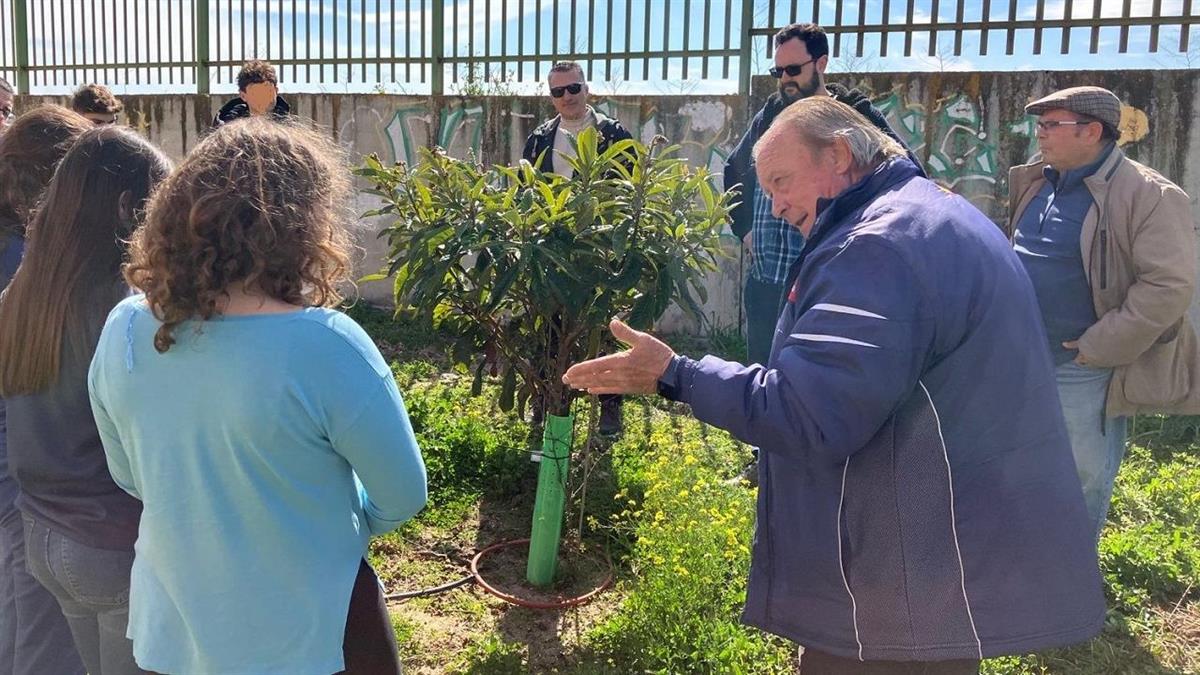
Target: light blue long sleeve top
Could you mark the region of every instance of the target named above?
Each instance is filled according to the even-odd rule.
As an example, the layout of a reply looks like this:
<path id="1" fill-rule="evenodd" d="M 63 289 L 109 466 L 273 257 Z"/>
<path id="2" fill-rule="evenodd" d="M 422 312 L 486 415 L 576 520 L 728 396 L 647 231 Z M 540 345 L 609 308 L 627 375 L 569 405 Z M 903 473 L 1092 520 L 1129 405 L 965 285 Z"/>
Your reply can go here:
<path id="1" fill-rule="evenodd" d="M 128 634 L 140 667 L 170 674 L 325 675 L 343 670 L 342 643 L 351 590 L 370 536 L 391 531 L 422 509 L 426 499 L 426 471 L 401 396 L 387 364 L 361 326 L 339 312 L 314 307 L 292 313 L 225 317 L 176 327 L 176 344 L 160 355 L 152 344 L 159 324 L 140 295 L 120 303 L 109 316 L 89 371 L 92 405 L 114 481 L 144 503 L 132 573 Z"/>

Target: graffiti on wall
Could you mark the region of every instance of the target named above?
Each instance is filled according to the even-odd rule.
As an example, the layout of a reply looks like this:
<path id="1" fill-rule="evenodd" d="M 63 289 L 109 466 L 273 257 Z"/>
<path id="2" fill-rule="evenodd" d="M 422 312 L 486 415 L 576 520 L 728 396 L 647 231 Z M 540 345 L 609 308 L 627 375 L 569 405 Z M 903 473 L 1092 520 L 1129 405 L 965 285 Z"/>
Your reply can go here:
<path id="1" fill-rule="evenodd" d="M 1003 217 L 1007 166 L 1014 158 L 1022 161 L 1036 154 L 1036 118 L 1022 114 L 1018 119 L 994 120 L 978 98 L 956 91 L 929 104 L 909 98 L 903 86 L 871 97 L 898 135 L 922 159 L 932 180 L 961 195 L 994 219 Z M 493 161 L 513 161 L 519 154 L 526 134 L 540 122 L 538 108 L 527 100 L 500 98 L 488 100 L 448 99 L 438 108 L 427 100 L 410 100 L 387 112 L 355 110 L 354 117 L 361 130 L 364 119 L 378 130 L 382 146 L 392 161 L 416 162 L 419 148 L 436 145 L 445 148 L 453 156 L 481 156 L 483 139 L 498 141 L 492 145 Z M 639 141 L 646 143 L 661 134 L 680 147 L 678 155 L 693 165 L 706 167 L 719 178 L 729 153 L 745 130 L 733 128 L 734 99 L 697 97 L 692 99 L 602 98 L 594 106 L 602 113 L 619 119 Z M 1126 105 L 1123 111 L 1121 144 L 1135 143 L 1148 135 L 1148 120 L 1145 112 Z M 505 109 L 489 118 L 487 105 L 504 105 Z M 502 128 L 488 129 L 489 119 L 499 121 Z"/>

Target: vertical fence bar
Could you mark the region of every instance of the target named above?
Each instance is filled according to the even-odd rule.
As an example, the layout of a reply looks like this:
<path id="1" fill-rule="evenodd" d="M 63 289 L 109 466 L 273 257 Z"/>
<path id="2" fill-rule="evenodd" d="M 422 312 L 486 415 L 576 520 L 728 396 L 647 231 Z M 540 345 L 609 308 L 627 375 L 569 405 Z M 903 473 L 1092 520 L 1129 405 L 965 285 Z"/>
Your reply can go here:
<path id="1" fill-rule="evenodd" d="M 134 44 L 134 59 L 135 63 L 141 63 L 140 54 L 141 36 L 146 33 L 140 29 L 139 14 L 139 4 L 137 0 L 133 0 L 134 17 L 133 26 L 135 27 Z M 72 3 L 72 60 L 76 65 L 78 62 L 75 53 L 76 34 L 75 29 L 75 16 L 74 3 Z M 134 80 L 136 84 L 140 84 L 141 80 L 142 68 L 135 65 L 134 72 Z"/>
<path id="2" fill-rule="evenodd" d="M 195 46 L 196 58 L 195 65 L 196 71 L 197 93 L 201 95 L 206 95 L 210 93 L 209 64 L 210 57 L 209 52 L 209 0 L 195 0 Z"/>
<path id="3" fill-rule="evenodd" d="M 734 0 L 725 0 L 724 32 L 725 36 L 724 47 L 727 53 L 723 58 L 723 62 L 722 77 L 726 79 L 729 77 L 730 69 L 730 57 L 727 52 L 732 49 L 732 11 Z"/>
<path id="4" fill-rule="evenodd" d="M 28 11 L 27 0 L 13 0 L 14 46 L 14 52 L 17 74 L 17 87 L 20 94 L 30 94 L 30 59 L 29 48 Z"/>
<path id="5" fill-rule="evenodd" d="M 468 5 L 468 27 L 467 25 L 468 37 L 467 72 L 471 73 L 475 73 L 476 63 L 474 57 L 474 34 L 475 16 L 474 12 L 475 6 L 475 0 L 469 0 Z M 457 77 L 458 64 L 456 63 L 452 71 Z M 454 53 L 457 57 L 458 49 L 456 44 Z"/>
<path id="6" fill-rule="evenodd" d="M 642 80 L 645 81 L 649 80 L 650 64 L 650 58 L 649 58 L 651 39 L 651 7 L 647 4 L 643 6 L 643 22 L 644 26 L 643 45 L 643 75 Z"/>
<path id="7" fill-rule="evenodd" d="M 1089 50 L 1092 54 L 1098 53 L 1100 30 L 1100 26 L 1094 25 L 1091 30 L 1091 36 Z M 1100 19 L 1102 12 L 1102 4 L 1103 0 L 1094 0 L 1092 19 Z"/>
<path id="8" fill-rule="evenodd" d="M 1063 13 L 1064 23 L 1066 24 L 1062 30 L 1060 53 L 1064 55 L 1069 53 L 1070 49 L 1071 28 L 1069 24 L 1073 13 L 1073 0 L 1064 0 Z"/>
<path id="9" fill-rule="evenodd" d="M 880 23 L 883 27 L 880 33 L 880 58 L 887 57 L 889 34 L 887 27 L 890 22 L 890 0 L 883 0 L 881 11 L 881 18 Z"/>
<path id="10" fill-rule="evenodd" d="M 459 7 L 457 1 L 453 5 L 453 16 L 451 21 L 452 39 L 452 56 L 456 58 L 459 54 L 459 32 L 458 27 Z M 451 68 L 451 80 L 456 84 L 459 80 L 459 63 L 455 60 Z M 468 80 L 473 79 L 475 75 L 473 71 L 469 71 L 467 78 Z"/>
<path id="11" fill-rule="evenodd" d="M 339 80 L 339 66 L 338 61 L 339 47 L 338 0 L 333 0 L 331 11 L 332 43 L 332 81 L 336 84 Z M 322 72 L 324 69 L 324 65 L 322 65 Z"/>
<path id="12" fill-rule="evenodd" d="M 690 34 L 689 30 L 690 24 L 691 6 L 691 0 L 684 0 L 684 10 L 682 15 L 683 19 L 682 48 L 685 55 L 682 59 L 682 79 L 687 81 L 688 75 L 690 58 L 686 55 L 689 48 L 689 38 Z"/>
<path id="13" fill-rule="evenodd" d="M 1014 52 L 1015 34 L 1015 29 L 1011 27 L 1017 18 L 1017 4 L 1016 0 L 1010 0 L 1009 9 L 1009 14 L 1008 18 L 1010 27 L 1007 32 L 1006 54 L 1011 56 Z M 1103 0 L 1096 0 L 1098 4 Z"/>
<path id="14" fill-rule="evenodd" d="M 767 21 L 766 25 L 771 26 L 775 25 L 775 0 L 768 0 L 767 9 Z M 772 39 L 768 38 L 766 44 L 766 55 L 769 59 L 773 54 L 773 49 L 774 47 Z M 793 16 L 795 15 L 796 5 L 800 0 L 793 0 L 792 12 Z"/>
<path id="15" fill-rule="evenodd" d="M 632 51 L 632 0 L 626 0 L 625 13 L 624 50 L 626 54 L 622 76 L 627 82 L 630 78 L 630 72 L 631 60 L 629 55 Z"/>
<path id="16" fill-rule="evenodd" d="M 1179 52 L 1185 54 L 1189 52 L 1189 45 L 1191 24 L 1181 22 L 1180 31 Z M 1192 16 L 1192 0 L 1183 0 L 1182 17 L 1188 17 Z"/>
<path id="17" fill-rule="evenodd" d="M 444 93 L 444 68 L 443 64 L 444 58 L 443 44 L 444 40 L 444 0 L 433 0 L 432 13 L 431 47 L 432 77 L 432 95 L 439 96 Z"/>
<path id="18" fill-rule="evenodd" d="M 986 56 L 988 52 L 989 31 L 991 4 L 991 0 L 983 0 L 982 6 L 980 38 L 980 56 Z"/>
<path id="19" fill-rule="evenodd" d="M 753 27 L 754 0 L 742 0 L 741 22 L 739 34 L 740 41 L 739 70 L 739 93 L 744 96 L 749 96 L 751 88 L 751 78 L 753 39 L 752 31 Z"/>
<path id="20" fill-rule="evenodd" d="M 933 57 L 938 55 L 939 49 L 938 41 L 939 37 L 937 28 L 939 21 L 939 0 L 931 0 L 931 12 L 928 56 Z"/>
<path id="21" fill-rule="evenodd" d="M 1129 35 L 1129 19 L 1131 15 L 1131 10 L 1132 0 L 1123 0 L 1122 7 L 1122 17 L 1123 21 L 1120 29 L 1118 51 L 1122 54 L 1127 53 L 1128 49 Z"/>
<path id="22" fill-rule="evenodd" d="M 711 0 L 705 0 L 704 7 L 703 34 L 703 48 L 707 53 L 710 48 L 711 22 Z M 703 80 L 708 78 L 710 57 L 706 54 L 702 62 L 701 76 Z"/>
<path id="23" fill-rule="evenodd" d="M 663 43 L 662 48 L 663 52 L 662 65 L 662 77 L 665 81 L 669 76 L 669 69 L 670 59 L 667 54 L 670 48 L 670 21 L 671 9 L 670 4 L 671 0 L 665 0 L 663 9 L 664 13 L 663 26 Z"/>
<path id="24" fill-rule="evenodd" d="M 507 32 L 509 18 L 508 9 L 508 0 L 501 0 L 501 12 L 500 35 L 501 41 L 500 58 L 498 66 L 499 71 L 497 76 L 502 79 L 505 77 L 507 64 L 505 58 L 508 54 L 507 49 Z"/>
<path id="25" fill-rule="evenodd" d="M 485 0 L 484 5 L 485 14 L 484 21 L 484 59 L 483 74 L 486 80 L 490 73 L 491 59 L 491 0 Z"/>
<path id="26" fill-rule="evenodd" d="M 517 68 L 517 82 L 523 81 L 524 63 L 524 46 L 525 22 L 524 4 L 525 0 L 518 0 L 518 9 L 517 14 L 518 18 L 517 27 L 517 54 L 518 58 L 516 62 Z"/>
<path id="27" fill-rule="evenodd" d="M 535 12 L 535 25 L 534 50 L 535 56 L 540 57 L 542 54 L 541 46 L 542 42 L 541 38 L 542 34 L 541 28 L 542 22 L 542 0 L 537 0 Z M 542 62 L 540 58 L 534 60 L 534 77 L 535 81 L 540 83 L 541 78 L 540 69 Z"/>
<path id="28" fill-rule="evenodd" d="M 965 0 L 958 0 L 956 10 L 956 22 L 960 27 L 956 28 L 954 32 L 954 55 L 959 56 L 962 54 L 963 30 L 961 26 L 965 18 Z"/>
<path id="29" fill-rule="evenodd" d="M 418 0 L 420 4 L 421 27 L 419 31 L 420 41 L 420 54 L 422 61 L 420 72 L 422 84 L 427 81 L 425 66 L 428 63 L 434 63 L 426 49 L 426 33 L 430 31 L 425 27 L 427 16 L 427 4 L 428 0 Z M 432 66 L 430 72 L 432 75 Z M 440 29 L 440 25 L 436 28 Z"/>
<path id="30" fill-rule="evenodd" d="M 912 55 L 913 30 L 909 29 L 905 29 L 904 44 L 904 56 L 908 57 Z M 915 0 L 908 0 L 907 7 L 906 22 L 906 26 L 912 26 L 914 20 L 915 8 Z M 1015 0 L 1012 0 L 1015 6 Z"/>
<path id="31" fill-rule="evenodd" d="M 613 41 L 613 12 L 614 0 L 608 0 L 607 4 L 606 25 L 606 49 L 605 72 L 605 77 L 607 81 L 612 81 L 612 63 Z"/>
<path id="32" fill-rule="evenodd" d="M 1148 51 L 1151 53 L 1157 53 L 1158 49 L 1159 33 L 1159 25 L 1156 23 L 1150 26 Z M 1162 0 L 1153 0 L 1151 16 L 1157 18 L 1161 16 L 1162 10 Z M 1181 30 L 1186 27 L 1181 26 Z"/>
<path id="33" fill-rule="evenodd" d="M 174 63 L 174 32 L 172 2 L 168 0 L 167 5 L 167 28 L 168 46 L 167 57 L 164 61 L 169 64 Z M 175 67 L 167 66 L 169 83 L 174 85 Z"/>
<path id="34" fill-rule="evenodd" d="M 838 28 L 842 25 L 843 4 L 843 0 L 836 0 L 835 9 L 834 26 Z M 838 57 L 841 53 L 841 47 L 842 35 L 840 30 L 835 30 L 834 41 L 833 56 Z"/>
<path id="35" fill-rule="evenodd" d="M 867 10 L 867 4 L 865 0 L 859 0 L 858 7 L 858 23 L 860 27 L 866 25 L 867 17 L 866 8 Z M 857 39 L 855 55 L 860 58 L 864 56 L 864 31 L 860 28 L 857 32 Z"/>
<path id="36" fill-rule="evenodd" d="M 1045 17 L 1045 7 L 1044 0 L 1037 0 L 1035 13 L 1037 26 L 1034 30 L 1033 54 L 1040 55 L 1042 48 L 1042 37 L 1043 31 L 1042 27 Z"/>

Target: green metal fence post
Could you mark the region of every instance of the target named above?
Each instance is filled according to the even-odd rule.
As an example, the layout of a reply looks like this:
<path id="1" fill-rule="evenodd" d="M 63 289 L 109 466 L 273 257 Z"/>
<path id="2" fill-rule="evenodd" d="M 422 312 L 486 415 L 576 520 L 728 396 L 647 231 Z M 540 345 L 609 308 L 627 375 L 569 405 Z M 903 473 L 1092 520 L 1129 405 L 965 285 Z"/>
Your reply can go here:
<path id="1" fill-rule="evenodd" d="M 433 0 L 432 13 L 432 19 L 431 52 L 430 59 L 432 70 L 431 85 L 432 95 L 439 96 L 444 93 L 444 35 L 445 25 L 444 16 L 445 0 Z"/>
<path id="2" fill-rule="evenodd" d="M 14 47 L 17 75 L 17 87 L 20 94 L 30 94 L 29 43 L 27 0 L 13 0 L 14 36 Z"/>
<path id="3" fill-rule="evenodd" d="M 749 97 L 752 72 L 753 40 L 752 34 L 754 15 L 754 0 L 742 0 L 741 28 L 739 35 L 740 42 L 739 71 L 739 94 Z"/>
<path id="4" fill-rule="evenodd" d="M 209 66 L 210 60 L 209 47 L 209 0 L 196 0 L 195 29 L 195 47 L 196 61 L 195 65 L 196 73 L 197 93 L 205 95 L 210 93 L 210 77 Z"/>

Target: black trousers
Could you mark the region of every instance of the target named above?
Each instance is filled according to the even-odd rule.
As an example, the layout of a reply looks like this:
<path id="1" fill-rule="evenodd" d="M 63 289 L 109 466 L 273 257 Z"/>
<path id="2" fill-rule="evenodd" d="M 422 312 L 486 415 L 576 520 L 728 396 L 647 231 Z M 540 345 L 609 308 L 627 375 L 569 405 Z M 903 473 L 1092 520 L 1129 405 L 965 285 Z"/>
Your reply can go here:
<path id="1" fill-rule="evenodd" d="M 856 659 L 841 657 L 810 649 L 804 649 L 800 659 L 800 675 L 979 675 L 980 660 L 963 660 L 920 662 L 882 661 L 860 661 Z"/>
<path id="2" fill-rule="evenodd" d="M 352 592 L 348 613 L 343 646 L 345 669 L 343 675 L 400 675 L 401 669 L 399 654 L 385 598 L 374 571 L 364 559 L 360 565 Z"/>

